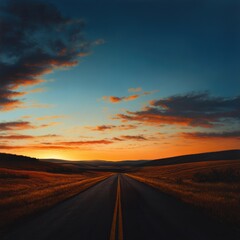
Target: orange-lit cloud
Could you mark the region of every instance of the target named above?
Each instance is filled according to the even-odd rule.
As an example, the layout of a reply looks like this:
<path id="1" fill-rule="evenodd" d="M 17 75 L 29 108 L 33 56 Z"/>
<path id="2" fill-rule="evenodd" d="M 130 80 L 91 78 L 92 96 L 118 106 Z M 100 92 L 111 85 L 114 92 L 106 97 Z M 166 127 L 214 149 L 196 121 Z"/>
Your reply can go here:
<path id="1" fill-rule="evenodd" d="M 148 139 L 142 135 L 122 135 L 118 137 L 113 137 L 112 140 L 117 142 L 120 141 L 126 141 L 130 140 L 137 141 L 147 141 Z"/>
<path id="2" fill-rule="evenodd" d="M 8 111 L 12 110 L 16 108 L 20 108 L 23 104 L 24 103 L 18 100 L 9 99 L 9 100 L 4 99 L 4 101 L 1 101 L 0 105 L 1 105 L 0 109 L 2 110 L 0 111 Z"/>
<path id="3" fill-rule="evenodd" d="M 49 146 L 41 145 L 27 145 L 29 146 L 21 145 L 8 145 L 0 144 L 0 149 L 3 150 L 16 150 L 20 149 L 25 150 L 23 149 L 30 150 L 64 150 L 75 149 L 77 148 L 69 146 L 53 145 Z"/>
<path id="4" fill-rule="evenodd" d="M 224 98 L 212 97 L 205 93 L 191 93 L 184 95 L 178 95 L 167 98 L 156 100 L 151 101 L 149 106 L 144 108 L 143 110 L 134 112 L 128 111 L 124 114 L 117 114 L 115 119 L 119 119 L 123 121 L 132 121 L 143 122 L 149 124 L 159 125 L 164 124 L 172 124 L 186 126 L 199 127 L 210 128 L 230 120 L 235 121 L 239 121 L 240 117 L 239 104 L 240 106 L 240 97 L 230 98 Z"/>
<path id="5" fill-rule="evenodd" d="M 4 88 L 0 89 L 0 110 L 4 111 L 8 111 L 13 109 L 17 107 L 21 107 L 23 103 L 19 100 L 17 100 L 14 98 L 20 97 L 26 94 L 23 92 L 19 92 L 11 90 L 3 89 Z M 0 85 L 1 87 L 1 83 Z"/>
<path id="6" fill-rule="evenodd" d="M 65 117 L 64 115 L 53 115 L 51 116 L 44 116 L 36 118 L 36 120 L 42 121 L 47 120 L 57 119 Z"/>
<path id="7" fill-rule="evenodd" d="M 124 139 L 117 137 L 113 137 L 112 140 L 115 141 L 124 141 Z"/>
<path id="8" fill-rule="evenodd" d="M 35 138 L 33 136 L 29 135 L 1 135 L 0 138 L 0 140 L 4 139 L 19 140 L 30 139 Z"/>
<path id="9" fill-rule="evenodd" d="M 42 128 L 54 126 L 60 124 L 59 122 L 49 122 L 51 123 L 43 124 L 42 124 L 39 126 L 38 127 L 41 127 Z M 37 125 L 36 127 L 37 129 Z"/>
<path id="10" fill-rule="evenodd" d="M 118 103 L 122 101 L 130 101 L 135 99 L 139 97 L 139 95 L 130 95 L 132 96 L 125 97 L 109 96 L 103 96 L 103 100 L 113 103 Z"/>
<path id="11" fill-rule="evenodd" d="M 59 142 L 56 144 L 63 145 L 76 146 L 89 145 L 93 145 L 104 144 L 104 145 L 108 144 L 112 144 L 113 142 L 109 140 L 102 139 L 100 140 L 83 141 L 73 141 Z"/>
<path id="12" fill-rule="evenodd" d="M 29 122 L 27 121 L 14 121 L 12 122 L 0 122 L 0 131 L 18 130 L 23 130 L 36 128 Z"/>
<path id="13" fill-rule="evenodd" d="M 13 121 L 11 122 L 0 122 L 0 131 L 7 131 L 26 130 L 31 129 L 44 128 L 57 125 L 60 122 L 51 122 L 46 124 L 36 125 L 32 125 L 32 123 L 28 121 Z"/>
<path id="14" fill-rule="evenodd" d="M 136 94 L 134 95 L 132 95 L 124 97 L 110 96 L 103 96 L 103 98 L 102 99 L 109 102 L 114 103 L 118 103 L 122 101 L 132 101 L 140 97 L 142 95 Z"/>
<path id="15" fill-rule="evenodd" d="M 46 91 L 46 88 L 37 88 L 30 90 L 26 92 L 27 94 L 32 93 L 41 93 Z"/>
<path id="16" fill-rule="evenodd" d="M 18 146 L 8 145 L 0 144 L 0 149 L 3 150 L 14 150 L 26 148 L 23 146 Z"/>
<path id="17" fill-rule="evenodd" d="M 25 115 L 20 118 L 25 119 L 29 119 L 33 117 L 29 115 Z"/>
<path id="18" fill-rule="evenodd" d="M 32 103 L 23 105 L 22 108 L 51 108 L 55 105 L 49 104 L 44 104 L 36 102 L 34 102 Z"/>
<path id="19" fill-rule="evenodd" d="M 144 137 L 145 136 L 139 135 L 135 135 L 137 136 L 131 135 L 124 135 L 120 136 L 120 139 L 129 140 L 141 141 L 145 141 L 148 139 Z"/>
<path id="20" fill-rule="evenodd" d="M 115 118 L 113 119 L 119 119 L 123 121 L 123 122 L 128 121 L 132 121 L 143 122 L 148 124 L 159 125 L 159 126 L 165 124 L 175 124 L 179 125 L 186 126 L 190 125 L 192 121 L 191 118 L 182 118 L 170 116 L 164 116 L 158 115 L 154 112 L 148 111 L 137 112 L 133 112 L 127 111 L 127 114 L 117 114 Z M 203 125 L 201 125 L 205 127 L 207 126 Z"/>
<path id="21" fill-rule="evenodd" d="M 82 20 L 76 21 L 62 15 L 53 5 L 38 1 L 24 1 L 8 1 L 4 8 L 0 9 L 3 13 L 1 17 L 2 18 L 0 32 L 1 40 L 0 67 L 0 110 L 4 111 L 11 110 L 15 108 L 22 107 L 22 101 L 18 98 L 28 93 L 40 92 L 44 89 L 37 89 L 26 92 L 18 93 L 14 91 L 22 86 L 30 86 L 38 84 L 44 81 L 42 77 L 58 68 L 71 67 L 77 65 L 79 57 L 89 52 L 92 44 L 88 41 L 84 39 L 83 34 L 84 23 Z M 8 58 L 17 59 L 7 63 L 2 60 Z M 38 39 L 36 42 L 36 35 Z"/>
<path id="22" fill-rule="evenodd" d="M 43 142 L 38 144 L 32 145 L 30 144 L 26 146 L 27 145 L 16 145 L 2 144 L 0 145 L 0 149 L 6 149 L 10 150 L 19 149 L 38 149 L 43 150 L 56 149 L 66 149 L 64 150 L 73 149 L 77 149 L 83 146 L 87 146 L 106 145 L 111 144 L 114 142 L 109 140 L 103 139 L 99 139 L 101 140 L 83 141 L 74 141 L 54 142 Z M 39 138 L 54 136 L 56 135 L 46 135 L 44 136 L 37 136 L 35 137 L 33 135 L 32 138 L 35 138 L 41 137 Z M 12 135 L 14 140 L 15 139 L 17 138 L 17 134 L 14 139 L 14 135 Z M 29 137 L 30 139 L 31 137 L 31 136 Z M 27 139 L 27 134 L 26 137 Z"/>
<path id="23" fill-rule="evenodd" d="M 40 136 L 28 135 L 17 134 L 15 135 L 2 135 L 0 136 L 0 140 L 10 139 L 11 140 L 18 140 L 31 139 L 46 138 L 59 137 L 60 135 L 53 134 L 41 135 Z"/>
<path id="24" fill-rule="evenodd" d="M 124 101 L 132 101 L 139 98 L 140 97 L 152 94 L 156 92 L 157 91 L 148 91 L 150 92 L 145 92 L 137 94 L 135 94 L 127 96 L 120 97 L 114 96 L 104 96 L 101 98 L 105 101 L 113 103 L 118 103 Z M 127 90 L 130 92 L 139 92 L 143 90 L 140 88 L 131 88 Z"/>
<path id="25" fill-rule="evenodd" d="M 135 95 L 131 95 L 123 98 L 125 99 L 122 100 L 127 101 L 131 101 L 136 99 L 140 97 L 140 95 L 136 94 Z"/>

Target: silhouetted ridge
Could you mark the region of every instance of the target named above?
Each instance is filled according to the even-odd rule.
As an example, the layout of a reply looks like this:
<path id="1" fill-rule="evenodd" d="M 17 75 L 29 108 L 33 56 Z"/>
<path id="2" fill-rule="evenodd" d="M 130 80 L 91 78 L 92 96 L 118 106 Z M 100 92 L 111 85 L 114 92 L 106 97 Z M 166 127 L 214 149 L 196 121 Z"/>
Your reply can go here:
<path id="1" fill-rule="evenodd" d="M 4 168 L 11 169 L 19 170 L 40 171 L 56 173 L 78 173 L 82 171 L 76 166 L 69 166 L 58 163 L 43 162 L 38 159 L 19 155 L 0 153 L 0 168 Z"/>
<path id="2" fill-rule="evenodd" d="M 228 150 L 224 151 L 212 152 L 205 153 L 195 154 L 179 156 L 166 158 L 153 160 L 137 165 L 142 167 L 147 166 L 157 166 L 168 165 L 185 163 L 194 162 L 208 161 L 227 160 L 240 160 L 240 150 Z"/>
<path id="3" fill-rule="evenodd" d="M 21 162 L 36 162 L 39 161 L 35 158 L 28 157 L 26 156 L 11 154 L 4 153 L 0 153 L 0 161 L 3 162 L 1 161 Z"/>

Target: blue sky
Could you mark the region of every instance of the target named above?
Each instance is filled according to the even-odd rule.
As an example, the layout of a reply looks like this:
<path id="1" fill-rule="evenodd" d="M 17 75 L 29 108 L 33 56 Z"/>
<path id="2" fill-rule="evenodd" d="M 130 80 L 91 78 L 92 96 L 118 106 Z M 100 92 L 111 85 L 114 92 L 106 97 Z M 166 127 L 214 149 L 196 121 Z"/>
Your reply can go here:
<path id="1" fill-rule="evenodd" d="M 89 93 L 88 89 L 92 89 L 92 93 L 100 96 L 110 94 L 121 95 L 130 87 L 140 86 L 146 90 L 159 89 L 159 95 L 163 97 L 175 94 L 191 91 L 210 91 L 213 95 L 224 96 L 230 96 L 237 95 L 240 83 L 239 78 L 239 59 L 240 53 L 239 44 L 239 24 L 240 18 L 235 4 L 228 1 L 222 3 L 210 1 L 151 1 L 151 3 L 144 1 L 103 1 L 99 3 L 87 3 L 83 4 L 79 1 L 69 1 L 66 6 L 66 1 L 57 1 L 59 8 L 63 10 L 65 14 L 86 19 L 87 24 L 86 31 L 88 37 L 92 39 L 104 39 L 105 44 L 95 47 L 92 54 L 83 60 L 81 64 L 70 72 L 60 72 L 56 76 L 57 78 L 70 79 L 74 78 L 75 82 L 79 87 L 79 93 L 84 94 L 81 89 Z M 66 86 L 64 81 L 55 84 Z"/>
<path id="2" fill-rule="evenodd" d="M 60 63 L 52 69 L 50 74 L 41 74 L 37 76 L 46 81 L 37 85 L 30 84 L 22 86 L 17 85 L 21 91 L 38 88 L 45 88 L 36 93 L 29 93 L 19 98 L 24 103 L 24 107 L 15 107 L 7 111 L 3 110 L 0 116 L 1 122 L 22 121 L 29 115 L 32 122 L 42 116 L 61 116 L 51 119 L 59 123 L 50 128 L 24 130 L 31 134 L 46 134 L 50 132 L 72 141 L 76 141 L 81 136 L 109 140 L 122 134 L 122 131 L 103 135 L 103 132 L 94 132 L 86 130 L 90 126 L 113 125 L 126 124 L 126 118 L 113 119 L 119 114 L 126 114 L 129 110 L 133 114 L 145 114 L 144 107 L 155 107 L 157 112 L 159 106 L 150 104 L 150 100 L 170 99 L 174 96 L 180 96 L 191 100 L 191 93 L 201 102 L 213 101 L 223 104 L 230 99 L 234 99 L 233 105 L 238 103 L 240 84 L 239 76 L 240 52 L 240 17 L 239 13 L 240 5 L 238 1 L 183 1 L 172 0 L 144 1 L 137 0 L 121 1 L 96 1 L 52 0 L 50 1 L 39 1 L 47 5 L 52 2 L 54 9 L 58 9 L 62 16 L 74 19 L 83 19 L 87 25 L 81 33 L 91 46 L 85 57 L 78 57 L 79 63 L 72 67 L 61 67 Z M 165 131 L 172 134 L 172 127 L 176 133 L 182 133 L 182 126 L 177 126 L 168 122 L 148 123 L 134 119 L 127 122 L 142 125 L 129 131 L 129 136 L 145 136 L 145 131 L 150 131 L 149 142 L 146 146 L 154 145 L 162 146 L 163 142 L 152 135 Z M 217 132 L 220 138 L 229 130 L 229 125 L 234 126 L 231 132 L 236 132 L 239 125 L 239 112 L 236 104 L 234 117 L 224 114 L 210 120 L 216 124 L 210 129 L 206 129 L 200 124 L 196 126 L 189 123 L 188 130 L 194 133 Z M 228 148 L 237 147 L 239 143 L 234 133 Z M 145 158 L 157 157 L 162 154 L 158 151 L 148 156 L 149 148 L 146 147 Z M 95 152 L 99 146 L 95 146 L 88 158 L 104 157 L 104 153 L 98 156 Z M 112 96 L 122 98 L 119 102 L 112 102 L 102 98 Z M 177 152 L 202 151 L 204 147 L 191 149 L 185 148 Z M 72 135 L 68 132 L 71 127 L 80 129 L 78 134 Z M 42 37 L 37 41 L 44 43 L 48 38 L 41 31 Z M 33 7 L 29 1 L 23 0 L 21 5 Z M 140 92 L 130 92 L 128 88 L 142 88 Z M 138 95 L 134 100 L 126 100 L 125 96 Z M 213 140 L 211 150 L 218 149 Z M 136 141 L 134 145 L 142 147 L 142 142 Z M 82 158 L 75 153 L 73 158 Z M 142 153 L 131 158 L 139 158 Z M 208 92 L 203 98 L 200 94 Z M 163 156 L 171 154 L 164 151 Z M 182 111 L 176 113 L 182 117 Z M 2 54 L 9 54 L 6 49 Z M 175 137 L 172 145 L 176 146 Z M 192 138 L 190 146 L 195 143 Z M 8 89 L 6 84 L 1 87 Z M 107 145 L 103 152 L 108 150 Z M 210 113 L 206 111 L 202 115 Z M 118 159 L 114 154 L 113 158 Z"/>

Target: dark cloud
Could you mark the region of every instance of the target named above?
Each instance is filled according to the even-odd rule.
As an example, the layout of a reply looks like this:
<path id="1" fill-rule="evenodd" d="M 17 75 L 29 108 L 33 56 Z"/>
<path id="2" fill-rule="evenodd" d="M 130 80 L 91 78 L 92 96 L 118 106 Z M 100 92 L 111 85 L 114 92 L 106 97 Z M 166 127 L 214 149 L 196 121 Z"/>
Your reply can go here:
<path id="1" fill-rule="evenodd" d="M 61 135 L 55 134 L 48 134 L 46 135 L 36 136 L 38 139 L 38 137 L 45 138 L 52 138 L 53 136 L 53 138 L 57 137 L 61 137 Z"/>
<path id="2" fill-rule="evenodd" d="M 138 127 L 136 125 L 128 124 L 121 124 L 123 125 L 116 126 L 117 130 L 128 130 L 135 129 Z"/>
<path id="3" fill-rule="evenodd" d="M 56 122 L 51 122 L 46 124 L 42 124 L 37 126 L 31 124 L 31 122 L 25 121 L 13 121 L 9 122 L 0 122 L 0 131 L 1 131 L 24 130 L 31 129 L 44 128 L 53 126 L 60 123 Z"/>
<path id="4" fill-rule="evenodd" d="M 130 140 L 143 141 L 148 140 L 146 138 L 140 135 L 134 135 L 136 136 L 130 135 L 123 135 L 120 137 L 121 139 Z"/>
<path id="5" fill-rule="evenodd" d="M 29 135 L 1 135 L 0 138 L 0 140 L 10 140 L 8 139 L 13 140 L 22 140 L 35 138 L 33 136 Z"/>
<path id="6" fill-rule="evenodd" d="M 128 130 L 137 128 L 137 126 L 135 125 L 127 124 L 124 124 L 120 125 L 101 125 L 93 127 L 85 127 L 93 131 L 99 131 L 114 130 Z"/>
<path id="7" fill-rule="evenodd" d="M 81 20 L 77 20 L 65 17 L 52 5 L 37 1 L 27 0 L 20 1 L 16 0 L 9 0 L 6 5 L 0 7 L 0 88 L 0 110 L 9 110 L 21 106 L 22 102 L 17 98 L 25 93 L 15 91 L 21 86 L 38 84 L 43 81 L 41 76 L 52 71 L 57 68 L 76 66 L 79 57 L 88 53 L 91 43 L 85 40 L 83 34 L 84 22 Z"/>
<path id="8" fill-rule="evenodd" d="M 108 140 L 102 139 L 100 140 L 84 141 L 73 141 L 59 142 L 55 144 L 62 145 L 76 146 L 89 145 L 95 145 L 102 144 L 106 145 L 104 144 L 110 144 L 114 142 Z"/>
<path id="9" fill-rule="evenodd" d="M 158 125 L 163 124 L 172 124 L 189 126 L 212 127 L 217 124 L 220 124 L 227 120 L 233 120 L 239 122 L 240 118 L 240 97 L 230 98 L 216 97 L 212 97 L 205 93 L 191 93 L 184 95 L 178 95 L 167 98 L 156 100 L 151 101 L 149 106 L 144 109 L 140 111 L 133 112 L 127 111 L 127 114 L 119 114 L 115 117 L 124 121 L 135 121 Z"/>
<path id="10" fill-rule="evenodd" d="M 87 128 L 92 130 L 95 131 L 103 131 L 110 130 L 116 128 L 116 126 L 114 125 L 98 125 L 100 126 L 92 127 L 87 127 Z"/>
<path id="11" fill-rule="evenodd" d="M 227 138 L 240 139 L 240 131 L 224 131 L 222 132 L 199 132 L 181 133 L 180 135 L 185 138 L 196 139 L 213 139 L 211 138 L 218 139 L 225 139 Z"/>
<path id="12" fill-rule="evenodd" d="M 0 140 L 22 140 L 31 139 L 46 138 L 59 137 L 60 135 L 53 134 L 43 135 L 38 136 L 28 135 L 17 134 L 15 135 L 2 135 L 0 136 Z"/>
<path id="13" fill-rule="evenodd" d="M 115 137 L 111 139 L 114 141 L 120 141 L 131 140 L 140 141 L 144 141 L 148 140 L 148 139 L 141 135 L 123 135 L 119 137 Z"/>
<path id="14" fill-rule="evenodd" d="M 31 129 L 35 127 L 29 122 L 25 121 L 24 121 L 15 121 L 11 122 L 0 122 L 0 131 L 18 130 L 22 130 Z"/>
<path id="15" fill-rule="evenodd" d="M 112 138 L 113 141 L 125 141 L 123 139 L 116 137 Z"/>

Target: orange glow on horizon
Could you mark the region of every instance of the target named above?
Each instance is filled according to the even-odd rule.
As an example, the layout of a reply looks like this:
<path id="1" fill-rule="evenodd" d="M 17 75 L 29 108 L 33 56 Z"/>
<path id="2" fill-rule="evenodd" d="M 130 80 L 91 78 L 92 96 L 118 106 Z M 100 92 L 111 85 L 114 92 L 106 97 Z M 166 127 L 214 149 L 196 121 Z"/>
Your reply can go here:
<path id="1" fill-rule="evenodd" d="M 232 149 L 239 149 L 239 141 L 232 139 L 227 139 L 224 141 L 211 140 L 213 139 L 206 140 L 182 141 L 182 139 L 176 139 L 178 140 L 172 141 L 168 144 L 154 144 L 143 147 L 139 146 L 132 149 L 128 149 L 123 147 L 118 149 L 110 148 L 107 146 L 97 150 L 95 149 L 39 149 L 34 149 L 34 147 L 25 149 L 21 149 L 7 150 L 1 152 L 5 152 L 22 155 L 38 158 L 49 159 L 78 160 L 103 160 L 116 161 L 125 160 L 158 159 L 168 157 L 191 154 L 206 152 L 218 151 Z"/>

